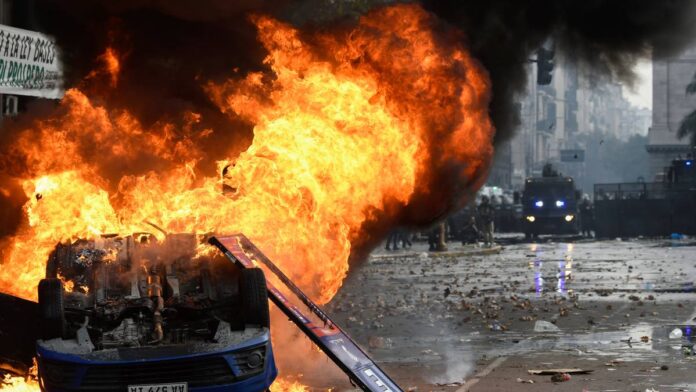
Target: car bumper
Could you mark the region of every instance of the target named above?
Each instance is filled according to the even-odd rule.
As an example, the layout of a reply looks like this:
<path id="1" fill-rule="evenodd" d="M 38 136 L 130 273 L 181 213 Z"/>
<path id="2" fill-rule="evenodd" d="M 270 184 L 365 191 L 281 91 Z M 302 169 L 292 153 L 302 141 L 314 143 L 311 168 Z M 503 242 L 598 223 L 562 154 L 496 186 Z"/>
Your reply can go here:
<path id="1" fill-rule="evenodd" d="M 128 392 L 127 385 L 139 385 L 187 382 L 189 392 L 210 392 L 263 391 L 268 389 L 277 375 L 271 345 L 267 335 L 255 338 L 241 344 L 230 347 L 224 350 L 169 357 L 151 358 L 136 360 L 101 360 L 97 361 L 83 358 L 78 355 L 59 353 L 37 345 L 37 356 L 41 389 L 46 392 L 115 392 L 119 391 Z M 265 361 L 260 370 L 248 368 L 244 356 L 256 350 L 263 350 Z"/>
<path id="2" fill-rule="evenodd" d="M 579 232 L 578 225 L 578 217 L 576 216 L 569 222 L 565 220 L 565 216 L 551 217 L 535 216 L 535 222 L 530 222 L 525 218 L 523 221 L 523 229 L 525 233 L 542 234 L 576 234 Z"/>

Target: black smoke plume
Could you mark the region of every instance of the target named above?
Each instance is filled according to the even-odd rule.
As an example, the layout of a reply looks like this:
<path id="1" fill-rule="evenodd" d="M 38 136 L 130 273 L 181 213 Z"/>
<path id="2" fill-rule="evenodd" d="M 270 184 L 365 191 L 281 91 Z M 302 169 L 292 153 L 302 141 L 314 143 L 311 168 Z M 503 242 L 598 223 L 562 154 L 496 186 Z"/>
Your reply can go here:
<path id="1" fill-rule="evenodd" d="M 118 53 L 121 66 L 118 83 L 107 98 L 110 106 L 122 107 L 135 115 L 146 127 L 157 121 L 167 120 L 175 123 L 184 110 L 194 110 L 202 115 L 201 127 L 229 127 L 229 122 L 211 102 L 200 86 L 207 81 L 227 77 L 235 70 L 242 72 L 262 67 L 261 62 L 265 54 L 256 40 L 256 30 L 247 18 L 247 12 L 271 13 L 283 5 L 282 1 L 245 0 L 239 1 L 211 0 L 196 2 L 181 0 L 126 0 L 122 1 L 96 0 L 37 0 L 38 23 L 40 28 L 56 37 L 66 69 L 66 82 L 68 86 L 76 86 L 97 67 L 100 56 L 108 46 Z M 226 136 L 232 138 L 239 137 L 239 132 L 248 139 L 250 128 Z M 231 141 L 218 139 L 216 144 Z"/>
<path id="2" fill-rule="evenodd" d="M 630 83 L 634 77 L 632 67 L 638 59 L 652 56 L 659 58 L 675 54 L 696 38 L 696 2 L 689 0 L 491 0 L 484 1 L 463 0 L 424 0 L 424 7 L 464 31 L 474 56 L 480 60 L 490 73 L 493 86 L 493 98 L 490 109 L 493 121 L 497 129 L 496 142 L 504 141 L 512 135 L 519 122 L 519 114 L 514 107 L 515 100 L 528 81 L 525 66 L 534 53 L 547 39 L 552 38 L 558 52 L 591 67 L 597 75 L 612 75 Z"/>

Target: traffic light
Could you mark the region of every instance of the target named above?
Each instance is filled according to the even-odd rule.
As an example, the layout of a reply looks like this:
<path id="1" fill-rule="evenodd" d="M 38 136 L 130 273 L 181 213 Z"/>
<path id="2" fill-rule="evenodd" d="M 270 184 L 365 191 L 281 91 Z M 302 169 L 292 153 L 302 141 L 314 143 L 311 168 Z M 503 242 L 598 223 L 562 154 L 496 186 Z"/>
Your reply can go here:
<path id="1" fill-rule="evenodd" d="M 537 85 L 549 85 L 552 80 L 552 73 L 554 66 L 554 51 L 543 47 L 542 47 L 537 50 Z"/>

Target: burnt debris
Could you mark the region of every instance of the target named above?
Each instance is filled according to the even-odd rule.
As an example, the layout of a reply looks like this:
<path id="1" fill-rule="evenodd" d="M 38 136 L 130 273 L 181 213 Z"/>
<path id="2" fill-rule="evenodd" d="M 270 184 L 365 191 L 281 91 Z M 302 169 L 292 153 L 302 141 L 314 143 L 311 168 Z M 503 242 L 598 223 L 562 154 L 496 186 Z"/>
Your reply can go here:
<path id="1" fill-rule="evenodd" d="M 196 256 L 196 250 L 200 243 L 198 236 L 191 234 L 168 234 L 162 242 L 150 233 L 135 233 L 128 236 L 107 235 L 93 240 L 78 240 L 70 244 L 58 244 L 47 262 L 47 277 L 39 286 L 39 303 L 41 317 L 48 317 L 44 309 L 62 295 L 62 323 L 55 325 L 44 321 L 41 335 L 43 344 L 51 347 L 59 346 L 62 351 L 99 355 L 112 349 L 158 346 L 175 347 L 182 344 L 214 344 L 226 342 L 233 338 L 232 331 L 245 331 L 248 316 L 243 314 L 244 299 L 240 293 L 240 272 L 222 257 Z M 51 293 L 51 287 L 56 281 L 57 293 Z"/>

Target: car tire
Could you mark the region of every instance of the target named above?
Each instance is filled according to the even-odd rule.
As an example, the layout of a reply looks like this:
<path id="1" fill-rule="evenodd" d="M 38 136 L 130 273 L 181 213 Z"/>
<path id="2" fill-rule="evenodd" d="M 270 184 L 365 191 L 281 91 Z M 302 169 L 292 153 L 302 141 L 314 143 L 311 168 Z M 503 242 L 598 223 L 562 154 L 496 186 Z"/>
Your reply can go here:
<path id="1" fill-rule="evenodd" d="M 260 268 L 242 269 L 240 276 L 240 291 L 242 306 L 242 315 L 245 325 L 255 325 L 268 328 L 270 324 L 268 297 L 266 282 L 264 274 Z"/>
<path id="2" fill-rule="evenodd" d="M 64 275 L 69 268 L 68 261 L 71 260 L 71 249 L 70 245 L 66 245 L 59 243 L 50 254 L 46 267 L 46 278 L 56 278 L 60 274 Z"/>
<path id="3" fill-rule="evenodd" d="M 59 279 L 53 277 L 48 279 L 43 279 L 39 282 L 38 291 L 38 297 L 42 338 L 45 340 L 64 337 L 66 328 L 64 308 L 63 287 L 63 282 Z"/>

